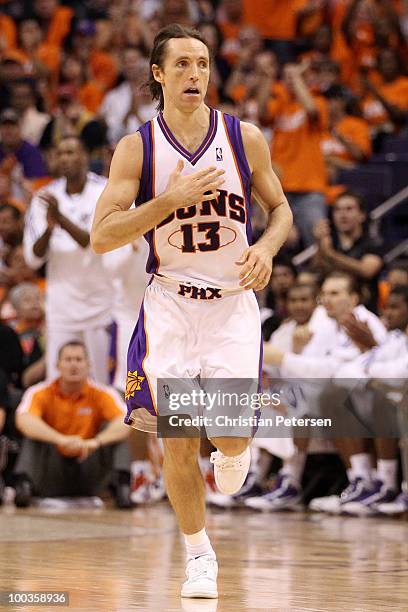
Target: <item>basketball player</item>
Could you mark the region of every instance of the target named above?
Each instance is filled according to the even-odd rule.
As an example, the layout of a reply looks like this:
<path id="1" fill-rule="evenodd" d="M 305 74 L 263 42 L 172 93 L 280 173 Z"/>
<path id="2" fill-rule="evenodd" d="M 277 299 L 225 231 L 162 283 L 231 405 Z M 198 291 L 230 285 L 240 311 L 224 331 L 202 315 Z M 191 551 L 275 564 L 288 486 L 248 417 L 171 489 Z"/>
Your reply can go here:
<path id="1" fill-rule="evenodd" d="M 267 285 L 272 271 L 272 260 L 287 237 L 292 224 L 291 212 L 278 180 L 272 170 L 268 146 L 258 128 L 209 107 L 204 103 L 210 72 L 209 49 L 199 32 L 174 24 L 163 28 L 156 36 L 150 60 L 151 72 L 150 86 L 153 98 L 158 100 L 160 113 L 156 118 L 119 142 L 112 160 L 108 185 L 98 201 L 91 238 L 95 251 L 101 254 L 145 235 L 151 246 L 146 270 L 154 275 L 146 291 L 138 322 L 128 351 L 127 423 L 148 430 L 157 412 L 157 382 L 158 378 L 191 379 L 259 379 L 261 333 L 259 310 L 254 293 Z M 182 588 L 182 597 L 218 598 L 216 557 L 205 530 L 205 486 L 198 462 L 200 439 L 196 438 L 164 438 L 164 470 L 167 492 L 185 540 L 187 552 L 187 579 Z M 227 494 L 238 492 L 244 481 L 250 464 L 249 437 L 212 437 L 216 450 L 212 457 L 218 489 Z M 251 189 L 256 192 L 269 214 L 265 232 L 255 245 L 251 246 L 250 207 Z M 129 210 L 136 197 L 136 208 Z"/>

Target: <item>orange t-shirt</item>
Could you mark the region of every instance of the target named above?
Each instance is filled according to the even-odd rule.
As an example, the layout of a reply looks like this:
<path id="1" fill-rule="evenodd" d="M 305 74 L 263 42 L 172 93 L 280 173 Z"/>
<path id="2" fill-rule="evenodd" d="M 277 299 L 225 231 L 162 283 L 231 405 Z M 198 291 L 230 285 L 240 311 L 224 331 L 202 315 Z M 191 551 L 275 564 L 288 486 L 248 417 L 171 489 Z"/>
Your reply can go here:
<path id="1" fill-rule="evenodd" d="M 275 87 L 275 96 L 268 102 L 268 114 L 273 120 L 274 131 L 272 146 L 272 161 L 282 169 L 282 184 L 285 191 L 313 191 L 324 192 L 327 184 L 326 166 L 321 149 L 321 141 L 328 124 L 328 110 L 326 100 L 320 97 L 313 97 L 320 113 L 316 122 L 310 121 L 304 108 L 288 91 L 281 83 Z"/>
<path id="2" fill-rule="evenodd" d="M 102 101 L 105 94 L 105 88 L 97 81 L 93 80 L 87 82 L 79 88 L 78 97 L 80 102 L 86 109 L 92 113 L 97 113 Z"/>
<path id="3" fill-rule="evenodd" d="M 16 27 L 14 21 L 10 17 L 6 15 L 0 14 L 0 41 L 2 37 L 5 41 L 5 49 L 14 49 L 16 45 L 17 38 L 17 34 Z"/>
<path id="4" fill-rule="evenodd" d="M 296 13 L 306 6 L 307 0 L 270 0 L 266 3 L 265 0 L 243 0 L 243 20 L 246 25 L 254 25 L 259 31 L 264 38 L 283 40 L 293 40 L 296 35 Z"/>
<path id="5" fill-rule="evenodd" d="M 371 155 L 371 144 L 369 127 L 366 121 L 357 117 L 346 115 L 336 124 L 335 129 L 339 134 L 358 146 L 362 151 L 367 159 Z M 325 156 L 334 156 L 346 160 L 354 161 L 352 157 L 343 144 L 328 131 L 322 138 L 322 150 Z"/>
<path id="6" fill-rule="evenodd" d="M 71 26 L 71 22 L 74 12 L 71 8 L 65 6 L 61 6 L 56 9 L 49 25 L 46 41 L 48 44 L 58 46 L 56 47 L 61 47 L 64 40 L 70 31 Z"/>
<path id="7" fill-rule="evenodd" d="M 392 82 L 378 85 L 378 90 L 381 96 L 385 98 L 389 102 L 404 111 L 408 110 L 408 77 L 401 76 Z M 363 111 L 365 119 L 368 121 L 370 125 L 380 125 L 388 120 L 388 115 L 381 102 L 370 95 L 368 95 L 363 102 Z"/>
<path id="8" fill-rule="evenodd" d="M 111 88 L 115 84 L 117 76 L 117 68 L 114 60 L 110 54 L 95 50 L 91 54 L 89 59 L 94 78 L 107 89 Z"/>
<path id="9" fill-rule="evenodd" d="M 108 387 L 100 385 L 88 379 L 81 392 L 69 396 L 62 394 L 59 384 L 59 379 L 49 382 L 44 382 L 34 385 L 26 391 L 17 410 L 18 414 L 29 413 L 39 417 L 51 427 L 64 435 L 76 435 L 84 439 L 94 438 L 103 423 L 124 415 L 126 411 L 122 400 L 116 391 Z M 77 456 L 78 453 L 72 454 L 65 449 L 58 447 L 59 452 L 67 456 Z"/>

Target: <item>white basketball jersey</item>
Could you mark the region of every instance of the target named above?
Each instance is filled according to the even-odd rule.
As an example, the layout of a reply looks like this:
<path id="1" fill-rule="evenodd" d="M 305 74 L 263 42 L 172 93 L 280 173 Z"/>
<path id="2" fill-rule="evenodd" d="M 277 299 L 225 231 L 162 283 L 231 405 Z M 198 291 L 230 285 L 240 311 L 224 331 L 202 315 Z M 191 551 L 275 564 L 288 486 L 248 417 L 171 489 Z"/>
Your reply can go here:
<path id="1" fill-rule="evenodd" d="M 238 288 L 241 269 L 235 262 L 240 259 L 244 251 L 252 242 L 250 215 L 250 200 L 251 174 L 244 151 L 239 119 L 211 108 L 209 130 L 200 147 L 193 154 L 186 150 L 172 134 L 161 113 L 139 129 L 143 141 L 144 157 L 141 181 L 136 206 L 165 192 L 171 174 L 175 169 L 179 159 L 184 161 L 183 174 L 189 174 L 213 166 L 225 170 L 224 181 L 218 199 L 178 209 L 145 235 L 150 247 L 146 270 L 172 279 L 222 288 Z"/>

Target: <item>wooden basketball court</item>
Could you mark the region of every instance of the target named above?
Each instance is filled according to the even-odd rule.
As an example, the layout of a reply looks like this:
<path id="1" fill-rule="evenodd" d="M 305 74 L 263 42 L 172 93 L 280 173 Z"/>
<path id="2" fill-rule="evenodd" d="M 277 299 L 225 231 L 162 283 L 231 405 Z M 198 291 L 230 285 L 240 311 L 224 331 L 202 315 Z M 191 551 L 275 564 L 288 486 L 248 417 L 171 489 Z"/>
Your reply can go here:
<path id="1" fill-rule="evenodd" d="M 408 523 L 402 519 L 355 518 L 296 513 L 261 514 L 247 511 L 209 511 L 208 527 L 219 562 L 219 600 L 181 600 L 179 593 L 184 571 L 184 551 L 172 512 L 164 501 L 159 505 L 127 511 L 108 509 L 67 511 L 63 512 L 36 509 L 16 510 L 13 506 L 0 508 L 0 591 L 69 591 L 70 609 L 85 611 L 105 610 L 114 611 L 142 610 L 146 612 L 182 611 L 233 612 L 262 610 L 275 611 L 349 611 L 374 612 L 393 610 L 400 612 L 408 610 Z M 8 609 L 39 611 L 39 606 L 8 607 Z"/>

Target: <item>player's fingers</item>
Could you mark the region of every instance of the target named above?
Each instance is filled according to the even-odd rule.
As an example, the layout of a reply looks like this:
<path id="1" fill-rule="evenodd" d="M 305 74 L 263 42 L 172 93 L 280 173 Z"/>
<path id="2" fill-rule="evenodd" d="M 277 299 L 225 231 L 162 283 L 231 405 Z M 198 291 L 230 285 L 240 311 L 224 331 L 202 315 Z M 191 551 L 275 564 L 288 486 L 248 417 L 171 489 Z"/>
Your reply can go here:
<path id="1" fill-rule="evenodd" d="M 250 250 L 248 249 L 246 249 L 243 253 L 240 259 L 235 262 L 238 265 L 243 265 L 247 260 L 250 254 Z"/>
<path id="2" fill-rule="evenodd" d="M 177 163 L 176 167 L 173 173 L 175 175 L 179 175 L 182 171 L 184 167 L 184 161 L 180 159 L 179 159 Z"/>
<path id="3" fill-rule="evenodd" d="M 210 201 L 217 198 L 220 194 L 221 193 L 217 190 L 216 190 L 209 193 L 206 193 L 202 195 L 199 202 L 196 203 L 199 204 L 203 201 Z"/>
<path id="4" fill-rule="evenodd" d="M 224 170 L 220 170 L 213 166 L 211 166 L 196 172 L 191 175 L 194 178 L 199 180 L 208 175 L 215 172 L 219 173 L 223 173 L 226 171 Z"/>
<path id="5" fill-rule="evenodd" d="M 241 286 L 245 284 L 247 282 L 249 275 L 251 275 L 253 271 L 255 263 L 248 261 L 243 265 L 243 267 L 239 276 L 241 280 L 240 284 Z"/>
<path id="6" fill-rule="evenodd" d="M 258 278 L 261 273 L 262 275 L 263 269 L 262 264 L 258 263 L 257 261 L 254 266 L 249 271 L 245 276 L 241 276 L 242 272 L 240 276 L 242 279 L 240 283 L 240 286 L 246 286 L 251 284 Z"/>

